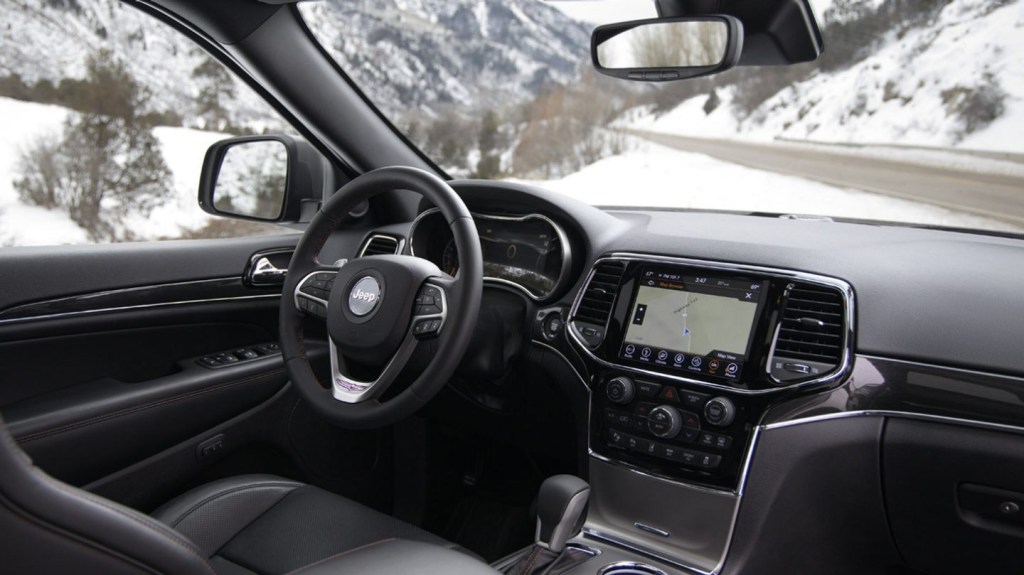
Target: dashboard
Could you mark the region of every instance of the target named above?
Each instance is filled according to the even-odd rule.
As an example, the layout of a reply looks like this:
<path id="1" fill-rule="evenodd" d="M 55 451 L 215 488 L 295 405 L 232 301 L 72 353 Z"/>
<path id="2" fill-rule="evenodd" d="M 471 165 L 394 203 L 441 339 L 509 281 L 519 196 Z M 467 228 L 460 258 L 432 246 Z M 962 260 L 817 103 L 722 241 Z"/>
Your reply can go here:
<path id="1" fill-rule="evenodd" d="M 520 294 L 531 359 L 564 385 L 578 423 L 594 494 L 584 538 L 627 548 L 689 572 L 720 573 L 729 560 L 757 571 L 788 563 L 776 552 L 796 525 L 820 525 L 821 516 L 844 517 L 844 530 L 884 535 L 864 545 L 846 546 L 844 535 L 809 546 L 805 557 L 827 572 L 842 560 L 851 573 L 869 572 L 877 560 L 847 551 L 897 545 L 920 571 L 971 570 L 962 559 L 985 547 L 985 572 L 1001 572 L 1014 561 L 1022 538 L 992 538 L 1020 527 L 996 506 L 1024 499 L 1024 457 L 1006 455 L 1024 443 L 1024 322 L 1014 310 L 1024 309 L 1020 272 L 1024 267 L 1023 238 L 861 223 L 797 220 L 740 214 L 634 209 L 600 209 L 528 186 L 493 182 L 453 182 L 477 220 L 485 262 L 485 285 Z M 411 225 L 384 230 L 408 239 L 410 254 L 429 259 L 448 273 L 458 273 L 458 259 L 443 219 L 423 209 Z"/>

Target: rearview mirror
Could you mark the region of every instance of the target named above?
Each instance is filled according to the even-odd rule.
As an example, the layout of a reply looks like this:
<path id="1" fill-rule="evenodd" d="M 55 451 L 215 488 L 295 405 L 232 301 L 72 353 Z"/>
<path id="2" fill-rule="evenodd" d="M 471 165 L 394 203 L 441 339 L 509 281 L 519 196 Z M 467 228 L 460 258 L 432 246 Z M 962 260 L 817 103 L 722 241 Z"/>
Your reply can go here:
<path id="1" fill-rule="evenodd" d="M 720 73 L 735 66 L 742 52 L 743 32 L 742 24 L 734 17 L 723 15 L 714 15 L 624 22 L 597 27 L 593 32 L 591 49 L 594 66 L 600 73 L 623 79 L 646 81 L 671 81 Z"/>
<path id="2" fill-rule="evenodd" d="M 316 149 L 306 141 L 283 134 L 228 138 L 213 144 L 207 152 L 200 181 L 199 204 L 208 213 L 231 218 L 269 222 L 292 223 L 309 221 L 321 202 L 324 178 L 331 175 L 325 161 Z"/>

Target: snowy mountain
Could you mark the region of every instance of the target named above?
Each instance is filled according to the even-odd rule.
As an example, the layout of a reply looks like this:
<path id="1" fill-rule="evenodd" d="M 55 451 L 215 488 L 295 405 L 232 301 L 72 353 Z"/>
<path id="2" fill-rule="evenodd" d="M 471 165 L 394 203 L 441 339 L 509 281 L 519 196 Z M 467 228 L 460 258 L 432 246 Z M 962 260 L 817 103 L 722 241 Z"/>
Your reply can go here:
<path id="1" fill-rule="evenodd" d="M 435 113 L 446 104 L 475 109 L 490 108 L 530 98 L 546 83 L 564 84 L 577 77 L 579 66 L 588 62 L 589 28 L 544 3 L 529 0 L 332 0 L 300 4 L 300 10 L 316 35 L 343 68 L 389 115 L 411 108 Z"/>
<path id="2" fill-rule="evenodd" d="M 389 113 L 415 106 L 430 110 L 449 104 L 472 108 L 525 99 L 546 82 L 564 83 L 576 77 L 578 67 L 585 59 L 589 30 L 553 8 L 537 2 L 494 0 L 340 0 L 305 3 L 300 9 L 317 36 L 374 101 L 382 103 Z M 7 0 L 0 32 L 0 78 L 15 76 L 30 87 L 43 80 L 57 87 L 64 78 L 82 78 L 87 56 L 105 48 L 125 60 L 133 76 L 149 90 L 151 112 L 172 111 L 182 116 L 185 125 L 203 127 L 199 95 L 213 83 L 232 84 L 224 106 L 233 125 L 259 128 L 265 122 L 276 122 L 274 114 L 259 98 L 237 80 L 218 73 L 203 73 L 208 56 L 176 32 L 149 16 L 117 0 Z"/>
<path id="3" fill-rule="evenodd" d="M 1024 111 L 1024 0 L 951 0 L 925 17 L 897 26 L 847 64 L 828 71 L 814 70 L 768 98 L 748 114 L 734 105 L 741 95 L 743 84 L 719 84 L 715 90 L 722 103 L 709 114 L 704 108 L 708 95 L 694 97 L 663 116 L 642 118 L 636 127 L 708 137 L 780 138 L 834 143 L 903 144 L 1024 152 L 1024 144 L 1017 134 Z M 877 0 L 837 1 L 835 7 L 824 12 L 824 37 L 829 50 L 831 24 L 870 16 L 886 4 Z"/>
<path id="4" fill-rule="evenodd" d="M 185 124 L 196 125 L 199 114 L 198 95 L 211 83 L 229 83 L 233 94 L 226 103 L 232 123 L 251 126 L 268 121 L 276 123 L 275 115 L 267 105 L 239 81 L 225 76 L 205 76 L 196 72 L 208 59 L 205 53 L 175 31 L 138 10 L 115 0 L 6 0 L 4 10 L 4 24 L 0 29 L 0 76 L 16 76 L 30 87 L 42 81 L 58 87 L 63 79 L 81 79 L 85 74 L 85 64 L 88 57 L 106 49 L 116 58 L 122 59 L 135 79 L 148 90 L 150 112 L 173 112 L 182 116 Z"/>

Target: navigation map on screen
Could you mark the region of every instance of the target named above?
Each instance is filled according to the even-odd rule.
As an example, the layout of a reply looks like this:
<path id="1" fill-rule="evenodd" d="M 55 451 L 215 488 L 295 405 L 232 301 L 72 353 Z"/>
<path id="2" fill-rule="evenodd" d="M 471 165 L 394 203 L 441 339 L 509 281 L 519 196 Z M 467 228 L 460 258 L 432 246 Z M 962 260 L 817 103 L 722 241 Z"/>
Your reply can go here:
<path id="1" fill-rule="evenodd" d="M 640 277 L 641 283 L 632 304 L 620 355 L 626 359 L 734 379 L 739 377 L 756 322 L 765 282 L 691 276 L 647 270 Z"/>
<path id="2" fill-rule="evenodd" d="M 757 302 L 700 293 L 694 293 L 641 286 L 625 340 L 631 343 L 669 349 L 705 356 L 716 350 L 744 356 L 757 308 Z"/>

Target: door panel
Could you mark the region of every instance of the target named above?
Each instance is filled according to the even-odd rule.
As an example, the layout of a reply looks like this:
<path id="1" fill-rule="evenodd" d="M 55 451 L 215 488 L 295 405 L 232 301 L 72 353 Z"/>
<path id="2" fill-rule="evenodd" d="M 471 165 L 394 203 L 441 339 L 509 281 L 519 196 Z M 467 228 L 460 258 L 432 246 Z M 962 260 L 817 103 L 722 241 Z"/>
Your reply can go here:
<path id="1" fill-rule="evenodd" d="M 237 239 L 37 248 L 0 249 L 0 268 L 5 272 L 4 288 L 0 293 L 0 408 L 17 440 L 38 465 L 58 478 L 80 486 L 103 478 L 198 435 L 265 402 L 288 383 L 281 356 L 268 351 L 256 359 L 210 368 L 196 361 L 203 356 L 276 341 L 280 288 L 248 288 L 241 277 L 255 252 L 295 246 L 297 234 Z"/>

